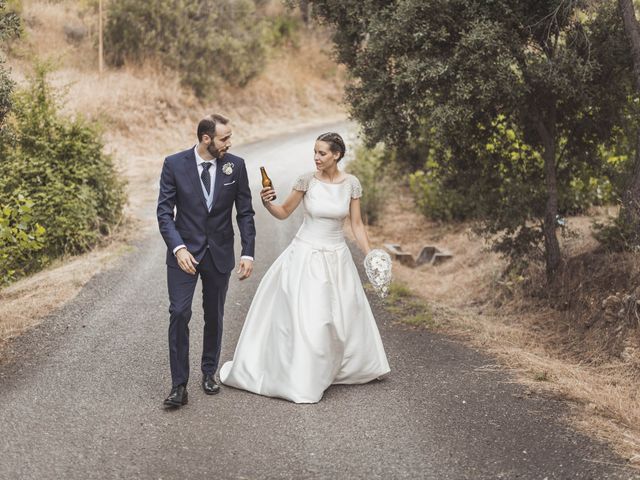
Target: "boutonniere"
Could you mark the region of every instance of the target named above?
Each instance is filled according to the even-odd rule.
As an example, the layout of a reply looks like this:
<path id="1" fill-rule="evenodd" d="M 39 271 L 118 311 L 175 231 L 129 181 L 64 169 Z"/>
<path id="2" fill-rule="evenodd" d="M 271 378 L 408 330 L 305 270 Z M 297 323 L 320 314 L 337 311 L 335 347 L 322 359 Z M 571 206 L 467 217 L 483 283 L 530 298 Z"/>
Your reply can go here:
<path id="1" fill-rule="evenodd" d="M 231 175 L 233 171 L 234 165 L 234 164 L 230 162 L 226 162 L 222 167 L 222 170 L 224 174 L 229 175 Z"/>

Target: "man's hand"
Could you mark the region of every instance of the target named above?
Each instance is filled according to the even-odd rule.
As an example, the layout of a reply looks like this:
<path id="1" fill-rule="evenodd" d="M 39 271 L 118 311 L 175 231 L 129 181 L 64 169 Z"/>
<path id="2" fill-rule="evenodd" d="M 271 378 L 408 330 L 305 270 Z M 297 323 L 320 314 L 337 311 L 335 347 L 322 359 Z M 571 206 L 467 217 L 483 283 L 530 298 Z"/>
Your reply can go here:
<path id="1" fill-rule="evenodd" d="M 253 268 L 253 261 L 248 259 L 241 259 L 236 273 L 240 274 L 239 275 L 239 280 L 243 280 L 247 278 L 251 275 Z"/>
<path id="2" fill-rule="evenodd" d="M 175 254 L 179 267 L 185 272 L 190 274 L 195 275 L 196 271 L 196 267 L 198 263 L 188 250 L 185 248 L 180 248 Z"/>

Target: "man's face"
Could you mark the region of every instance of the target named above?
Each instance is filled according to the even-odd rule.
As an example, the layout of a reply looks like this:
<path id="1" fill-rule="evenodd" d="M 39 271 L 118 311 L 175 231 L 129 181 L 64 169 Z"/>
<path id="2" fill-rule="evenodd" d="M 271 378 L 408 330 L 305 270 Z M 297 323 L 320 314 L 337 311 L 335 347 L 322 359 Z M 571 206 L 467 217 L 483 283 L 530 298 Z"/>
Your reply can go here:
<path id="1" fill-rule="evenodd" d="M 232 145 L 231 140 L 232 133 L 231 128 L 227 125 L 217 124 L 214 138 L 212 140 L 207 134 L 202 138 L 207 144 L 207 151 L 215 158 L 222 158 Z"/>

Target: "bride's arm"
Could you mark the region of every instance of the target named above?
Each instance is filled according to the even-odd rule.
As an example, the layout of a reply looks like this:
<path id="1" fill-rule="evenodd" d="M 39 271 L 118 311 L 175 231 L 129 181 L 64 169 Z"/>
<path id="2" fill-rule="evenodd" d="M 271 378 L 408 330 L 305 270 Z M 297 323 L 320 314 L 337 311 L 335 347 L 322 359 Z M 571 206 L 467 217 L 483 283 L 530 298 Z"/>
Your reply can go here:
<path id="1" fill-rule="evenodd" d="M 271 214 L 276 218 L 283 220 L 289 217 L 294 210 L 298 207 L 304 195 L 304 192 L 296 190 L 292 191 L 282 204 L 278 205 L 272 203 L 271 200 L 275 193 L 273 189 L 269 188 L 263 188 L 260 194 L 264 205 Z"/>
<path id="2" fill-rule="evenodd" d="M 360 198 L 352 198 L 350 204 L 350 225 L 358 245 L 365 254 L 368 254 L 371 249 L 366 229 L 362 220 L 360 205 Z"/>

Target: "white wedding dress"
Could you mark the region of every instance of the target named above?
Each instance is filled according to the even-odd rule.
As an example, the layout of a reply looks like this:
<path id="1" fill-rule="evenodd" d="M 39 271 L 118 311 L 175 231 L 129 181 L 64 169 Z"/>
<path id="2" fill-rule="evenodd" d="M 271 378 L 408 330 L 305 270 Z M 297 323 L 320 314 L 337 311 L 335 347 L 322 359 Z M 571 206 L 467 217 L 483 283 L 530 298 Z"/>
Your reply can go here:
<path id="1" fill-rule="evenodd" d="M 389 372 L 389 366 L 377 326 L 343 233 L 343 223 L 349 213 L 350 199 L 361 197 L 361 186 L 357 178 L 349 174 L 342 183 L 330 184 L 318 180 L 312 172 L 298 178 L 293 189 L 306 192 L 303 198 L 304 221 L 295 238 L 268 270 L 261 282 L 251 305 L 232 360 L 223 364 L 219 377 L 224 384 L 266 396 L 279 397 L 298 403 L 317 403 L 331 384 L 356 384 L 369 382 Z"/>

